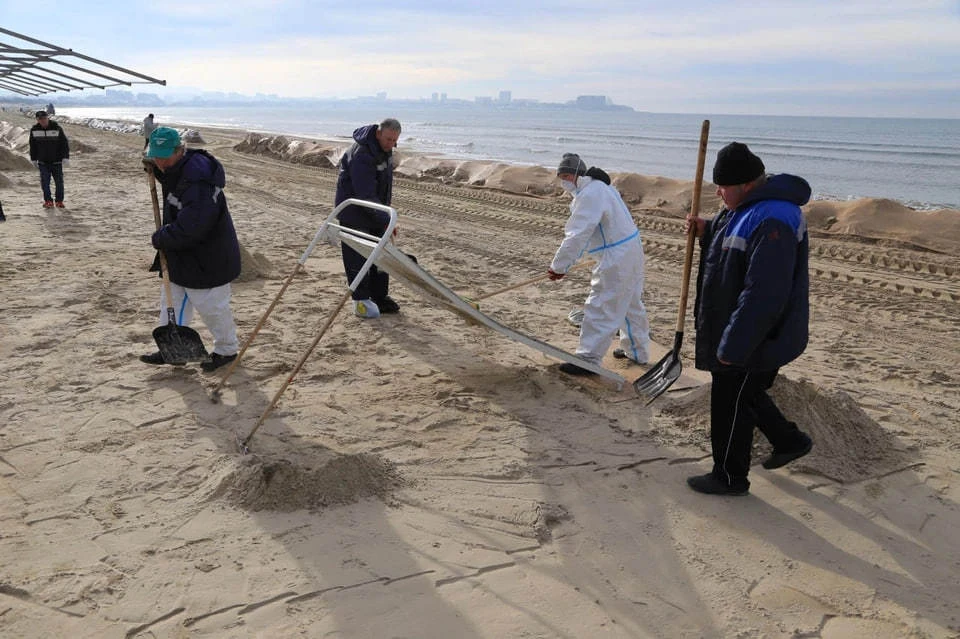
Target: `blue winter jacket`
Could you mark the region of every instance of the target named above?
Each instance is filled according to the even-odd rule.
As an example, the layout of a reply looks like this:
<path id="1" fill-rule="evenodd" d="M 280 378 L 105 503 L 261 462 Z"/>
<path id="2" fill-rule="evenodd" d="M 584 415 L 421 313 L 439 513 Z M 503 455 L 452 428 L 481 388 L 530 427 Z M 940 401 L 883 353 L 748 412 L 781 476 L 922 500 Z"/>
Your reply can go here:
<path id="1" fill-rule="evenodd" d="M 379 125 L 373 124 L 358 128 L 353 132 L 354 144 L 341 158 L 335 196 L 335 204 L 340 205 L 345 199 L 356 198 L 390 206 L 392 198 L 392 185 L 393 171 L 392 152 L 384 152 L 375 136 Z M 373 235 L 382 235 L 389 223 L 389 214 L 373 209 L 351 205 L 340 212 L 337 217 L 344 226 L 361 230 Z"/>
<path id="2" fill-rule="evenodd" d="M 225 172 L 221 163 L 204 150 L 188 149 L 181 160 L 165 172 L 154 171 L 163 191 L 163 226 L 152 235 L 152 245 L 165 252 L 171 281 L 183 287 L 203 289 L 227 284 L 240 275 L 241 267 L 239 243 L 223 190 L 225 183 Z"/>
<path id="3" fill-rule="evenodd" d="M 724 210 L 707 223 L 705 232 L 700 241 L 701 255 L 695 315 L 696 330 L 696 368 L 715 371 L 731 368 L 720 364 L 718 357 L 743 370 L 766 371 L 777 369 L 798 357 L 807 346 L 809 312 L 808 235 L 800 207 L 809 200 L 811 188 L 803 178 L 781 174 L 769 176 L 767 182 L 753 191 L 734 211 Z"/>

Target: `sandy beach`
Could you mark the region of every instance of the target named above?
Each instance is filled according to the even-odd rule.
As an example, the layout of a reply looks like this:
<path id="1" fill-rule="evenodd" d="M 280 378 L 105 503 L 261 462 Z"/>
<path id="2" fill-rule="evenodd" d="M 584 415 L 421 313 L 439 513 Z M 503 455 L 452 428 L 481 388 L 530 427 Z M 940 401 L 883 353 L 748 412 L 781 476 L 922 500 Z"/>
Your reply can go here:
<path id="1" fill-rule="evenodd" d="M 960 211 L 914 211 L 890 200 L 816 201 L 805 207 L 811 235 L 811 342 L 804 356 L 784 369 L 774 392 L 784 412 L 815 438 L 812 454 L 777 472 L 759 467 L 767 442 L 757 439 L 750 496 L 734 499 L 694 494 L 684 478 L 709 469 L 709 393 L 692 362 L 694 332 L 688 312 L 683 383 L 647 407 L 627 388 L 560 374 L 556 360 L 467 321 L 398 283 L 391 287 L 402 313 L 369 321 L 341 311 L 242 455 L 236 443 L 254 426 L 347 289 L 338 249 L 320 244 L 292 283 L 218 398 L 212 396 L 223 372 L 206 374 L 196 365 L 152 368 L 136 358 L 152 350 L 160 283 L 150 267 L 153 214 L 140 158 L 142 137 L 62 122 L 73 149 L 66 173 L 66 210 L 43 209 L 36 171 L 25 158 L 30 117 L 0 113 L 0 198 L 8 219 L 0 228 L 0 637 L 143 638 L 230 637 L 471 638 L 820 637 L 960 638 L 960 264 Z M 464 296 L 476 297 L 544 273 L 561 238 L 568 207 L 551 169 L 406 155 L 401 150 L 394 188 L 400 247 L 432 275 Z M 229 205 L 245 252 L 243 274 L 234 286 L 233 308 L 242 340 L 250 334 L 332 207 L 340 144 L 202 129 L 203 145 L 225 164 Z M 684 247 L 681 222 L 692 198 L 692 181 L 624 174 L 612 176 L 638 220 L 647 256 L 646 302 L 656 343 L 673 343 Z M 483 300 L 481 310 L 505 324 L 572 353 L 578 332 L 565 318 L 586 296 L 590 275 L 583 269 L 562 280 L 523 287 Z M 645 370 L 610 358 L 608 366 L 631 381 Z M 702 213 L 717 210 L 713 185 L 704 185 Z"/>

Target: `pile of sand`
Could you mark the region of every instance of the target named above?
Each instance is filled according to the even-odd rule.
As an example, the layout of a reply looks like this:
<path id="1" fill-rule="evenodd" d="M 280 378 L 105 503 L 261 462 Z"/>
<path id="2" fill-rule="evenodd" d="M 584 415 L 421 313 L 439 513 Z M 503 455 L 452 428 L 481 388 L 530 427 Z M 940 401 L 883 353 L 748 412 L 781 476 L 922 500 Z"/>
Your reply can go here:
<path id="1" fill-rule="evenodd" d="M 0 147 L 6 147 L 10 149 L 14 149 L 23 150 L 27 149 L 29 140 L 29 130 L 25 128 L 6 121 L 0 121 Z"/>
<path id="2" fill-rule="evenodd" d="M 13 151 L 7 149 L 0 146 L 0 171 L 22 171 L 34 169 L 29 159 Z"/>
<path id="3" fill-rule="evenodd" d="M 241 257 L 241 272 L 236 281 L 243 282 L 252 281 L 258 279 L 272 277 L 273 267 L 269 259 L 262 252 L 256 252 L 252 253 L 241 245 L 240 249 Z"/>
<path id="4" fill-rule="evenodd" d="M 329 506 L 353 503 L 368 497 L 385 498 L 391 490 L 402 484 L 402 479 L 392 463 L 379 455 L 363 453 L 335 456 L 320 467 L 304 467 L 288 460 L 265 461 L 255 456 L 223 458 L 211 474 L 218 479 L 218 485 L 210 497 L 224 499 L 234 505 L 247 510 L 291 511 L 301 509 L 317 509 Z"/>
<path id="5" fill-rule="evenodd" d="M 795 381 L 780 375 L 771 390 L 771 395 L 786 417 L 796 423 L 800 429 L 810 434 L 814 441 L 814 448 L 811 454 L 793 463 L 792 470 L 820 475 L 840 483 L 850 483 L 882 475 L 909 466 L 916 458 L 899 443 L 895 437 L 870 418 L 848 394 L 839 390 L 827 390 L 805 380 Z M 681 396 L 664 396 L 659 399 L 651 430 L 658 440 L 668 445 L 695 446 L 709 453 L 710 386 L 706 385 Z M 758 429 L 755 434 L 753 457 L 755 463 L 763 459 L 772 449 Z"/>
<path id="6" fill-rule="evenodd" d="M 960 211 L 948 209 L 929 211 L 918 211 L 890 199 L 865 198 L 847 202 L 816 201 L 804 208 L 810 228 L 832 234 L 858 237 L 876 240 L 890 240 L 909 243 L 917 247 L 953 254 L 960 253 Z"/>
<path id="7" fill-rule="evenodd" d="M 273 158 L 294 163 L 325 168 L 333 168 L 348 145 L 307 140 L 292 140 L 285 136 L 266 136 L 255 133 L 250 133 L 233 148 L 238 151 L 258 155 L 262 155 Z"/>

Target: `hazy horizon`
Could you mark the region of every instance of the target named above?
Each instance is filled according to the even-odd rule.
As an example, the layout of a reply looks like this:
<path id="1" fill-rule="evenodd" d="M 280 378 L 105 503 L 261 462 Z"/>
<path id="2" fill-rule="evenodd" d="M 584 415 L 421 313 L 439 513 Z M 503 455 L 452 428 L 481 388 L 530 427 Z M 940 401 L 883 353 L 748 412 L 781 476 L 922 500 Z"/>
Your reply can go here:
<path id="1" fill-rule="evenodd" d="M 579 95 L 607 95 L 614 103 L 654 113 L 717 113 L 839 117 L 960 118 L 960 49 L 957 45 L 960 5 L 944 0 L 892 0 L 888 2 L 806 0 L 660 3 L 649 0 L 616 0 L 589 7 L 570 1 L 491 0 L 480 5 L 452 0 L 399 0 L 356 7 L 294 0 L 235 0 L 226 13 L 221 4 L 203 0 L 177 0 L 131 8 L 115 0 L 47 5 L 40 11 L 30 4 L 4 3 L 4 28 L 166 81 L 168 86 L 134 86 L 164 98 L 187 89 L 325 99 L 386 93 L 393 99 L 419 99 L 438 92 L 463 101 L 511 90 L 515 97 L 558 103 Z M 56 20 L 37 20 L 42 15 L 55 15 Z"/>

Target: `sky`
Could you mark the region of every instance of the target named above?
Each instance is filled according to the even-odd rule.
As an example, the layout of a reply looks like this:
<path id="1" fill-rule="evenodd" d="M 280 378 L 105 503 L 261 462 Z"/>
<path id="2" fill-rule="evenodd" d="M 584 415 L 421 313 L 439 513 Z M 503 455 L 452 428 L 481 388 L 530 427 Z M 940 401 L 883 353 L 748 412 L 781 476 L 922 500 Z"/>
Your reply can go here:
<path id="1" fill-rule="evenodd" d="M 167 88 L 147 84 L 132 89 L 166 97 L 190 91 L 216 91 L 296 97 L 348 98 L 386 92 L 389 98 L 429 98 L 435 91 L 466 100 L 510 90 L 513 97 L 561 103 L 583 94 L 602 95 L 643 112 L 960 118 L 960 0 L 785 0 L 775 1 L 673 0 L 603 0 L 590 2 L 509 0 L 401 0 L 364 2 L 287 0 L 49 1 L 40 5 L 20 0 L 0 0 L 0 27 L 166 80 Z"/>

